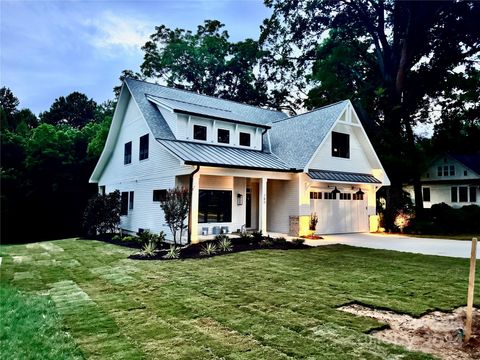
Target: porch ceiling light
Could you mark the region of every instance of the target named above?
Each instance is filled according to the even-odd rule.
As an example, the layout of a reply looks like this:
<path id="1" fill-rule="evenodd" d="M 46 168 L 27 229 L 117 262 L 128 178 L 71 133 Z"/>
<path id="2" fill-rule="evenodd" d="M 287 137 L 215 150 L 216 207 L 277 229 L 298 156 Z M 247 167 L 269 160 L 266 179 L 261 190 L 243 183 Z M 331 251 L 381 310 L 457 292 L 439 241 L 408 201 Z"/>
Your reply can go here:
<path id="1" fill-rule="evenodd" d="M 237 195 L 237 205 L 243 205 L 243 195 L 239 193 Z"/>
<path id="2" fill-rule="evenodd" d="M 339 194 L 342 192 L 338 190 L 336 186 L 335 186 L 334 190 L 331 191 L 332 194 Z"/>
<path id="3" fill-rule="evenodd" d="M 364 193 L 359 187 L 359 190 L 355 193 L 358 195 L 364 195 Z"/>

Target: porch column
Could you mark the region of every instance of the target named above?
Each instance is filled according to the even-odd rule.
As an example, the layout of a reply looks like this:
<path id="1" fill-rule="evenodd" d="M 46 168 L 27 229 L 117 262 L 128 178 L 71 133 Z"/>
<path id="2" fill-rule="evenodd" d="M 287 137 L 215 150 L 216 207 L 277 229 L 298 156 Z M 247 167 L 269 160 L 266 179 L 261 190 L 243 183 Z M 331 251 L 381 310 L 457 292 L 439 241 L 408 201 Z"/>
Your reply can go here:
<path id="1" fill-rule="evenodd" d="M 196 172 L 193 176 L 192 180 L 191 203 L 191 220 L 190 224 L 191 238 L 190 236 L 191 243 L 199 243 L 198 234 L 198 218 L 199 196 L 199 184 L 200 174 Z"/>
<path id="2" fill-rule="evenodd" d="M 258 226 L 260 232 L 261 230 L 263 234 L 266 234 L 267 230 L 267 178 L 261 178 L 259 184 L 259 219 Z"/>

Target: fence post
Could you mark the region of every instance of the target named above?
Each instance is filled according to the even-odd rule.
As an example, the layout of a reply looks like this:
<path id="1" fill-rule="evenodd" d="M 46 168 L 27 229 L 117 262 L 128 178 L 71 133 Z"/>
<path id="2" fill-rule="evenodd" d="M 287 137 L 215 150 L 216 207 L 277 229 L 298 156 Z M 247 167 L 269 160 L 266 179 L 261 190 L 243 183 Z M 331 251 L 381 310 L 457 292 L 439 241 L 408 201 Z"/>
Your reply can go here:
<path id="1" fill-rule="evenodd" d="M 467 342 L 470 340 L 472 331 L 473 302 L 474 298 L 474 284 L 475 276 L 476 256 L 477 238 L 472 238 L 471 250 L 470 267 L 468 288 L 467 303 L 466 319 L 465 330 L 465 336 L 464 341 Z"/>

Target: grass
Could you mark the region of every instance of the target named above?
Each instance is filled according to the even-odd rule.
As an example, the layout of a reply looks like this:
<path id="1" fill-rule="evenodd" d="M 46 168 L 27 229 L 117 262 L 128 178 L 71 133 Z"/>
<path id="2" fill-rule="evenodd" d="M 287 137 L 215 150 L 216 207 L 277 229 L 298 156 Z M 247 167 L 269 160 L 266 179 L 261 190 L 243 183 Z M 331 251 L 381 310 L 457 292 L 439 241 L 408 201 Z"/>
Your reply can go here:
<path id="1" fill-rule="evenodd" d="M 430 359 L 430 356 L 378 341 L 365 334 L 381 324 L 371 319 L 361 318 L 336 310 L 337 306 L 353 301 L 406 313 L 417 316 L 432 309 L 449 310 L 465 304 L 468 275 L 468 260 L 356 248 L 338 245 L 302 250 L 260 250 L 204 259 L 161 261 L 137 261 L 126 259 L 132 250 L 96 241 L 68 239 L 37 244 L 1 246 L 0 253 L 3 261 L 0 267 L 2 289 L 15 288 L 29 295 L 20 295 L 25 302 L 39 302 L 48 308 L 49 315 L 58 312 L 62 321 L 62 328 L 66 329 L 84 358 L 147 359 L 382 359 L 388 358 Z M 30 341 L 32 331 L 44 325 L 44 319 L 33 316 L 29 325 L 16 333 L 17 340 L 5 344 L 2 337 L 2 358 L 20 344 Z M 53 337 L 37 339 L 43 347 L 56 349 L 55 355 L 41 354 L 38 358 L 73 358 L 76 353 L 71 346 L 60 347 Z M 2 320 L 4 312 L 22 314 L 26 310 L 10 302 L 2 302 Z M 35 358 L 36 348 L 25 348 L 29 355 L 21 358 Z M 59 324 L 55 322 L 53 328 L 61 336 Z M 476 300 L 480 295 L 480 284 L 476 285 Z"/>
<path id="2" fill-rule="evenodd" d="M 480 235 L 478 234 L 462 234 L 442 235 L 438 235 L 418 234 L 407 234 L 405 233 L 404 235 L 412 237 L 425 238 L 440 239 L 455 240 L 470 241 L 475 237 L 480 240 Z"/>

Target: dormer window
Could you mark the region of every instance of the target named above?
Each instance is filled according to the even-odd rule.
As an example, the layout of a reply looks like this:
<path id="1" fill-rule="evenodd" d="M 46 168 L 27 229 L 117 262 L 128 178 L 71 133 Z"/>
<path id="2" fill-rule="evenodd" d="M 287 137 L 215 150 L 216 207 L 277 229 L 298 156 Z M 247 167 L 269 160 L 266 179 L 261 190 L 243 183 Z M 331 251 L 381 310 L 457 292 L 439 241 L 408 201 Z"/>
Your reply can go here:
<path id="1" fill-rule="evenodd" d="M 229 139 L 230 135 L 230 131 L 226 129 L 218 129 L 217 138 L 218 143 L 229 144 L 230 140 Z"/>
<path id="2" fill-rule="evenodd" d="M 206 141 L 207 139 L 207 128 L 206 126 L 198 125 L 194 125 L 193 130 L 193 138 L 196 140 Z"/>
<path id="3" fill-rule="evenodd" d="M 248 133 L 240 132 L 239 137 L 239 144 L 242 146 L 250 146 L 251 142 L 251 137 L 250 133 Z"/>
<path id="4" fill-rule="evenodd" d="M 349 158 L 349 134 L 340 133 L 336 132 L 332 132 L 332 156 L 334 157 Z"/>

